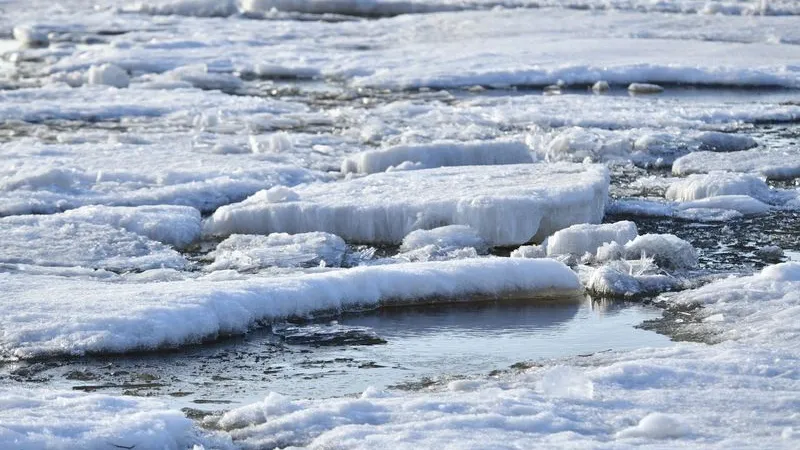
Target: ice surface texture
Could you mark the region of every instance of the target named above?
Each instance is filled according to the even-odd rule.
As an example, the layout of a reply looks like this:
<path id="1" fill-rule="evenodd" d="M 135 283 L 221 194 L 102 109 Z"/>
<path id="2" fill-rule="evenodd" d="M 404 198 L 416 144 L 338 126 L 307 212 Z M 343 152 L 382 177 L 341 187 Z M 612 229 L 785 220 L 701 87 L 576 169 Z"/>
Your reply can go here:
<path id="1" fill-rule="evenodd" d="M 291 201 L 271 202 L 265 190 L 241 202 L 219 208 L 205 224 L 205 233 L 213 235 L 227 235 L 236 233 L 263 234 L 274 232 L 299 233 L 313 231 L 324 231 L 339 235 L 349 242 L 363 242 L 397 244 L 411 231 L 449 225 L 469 225 L 490 245 L 517 245 L 542 238 L 562 228 L 578 223 L 598 223 L 603 217 L 610 176 L 604 167 L 595 165 L 557 164 L 527 164 L 521 165 L 446 168 L 375 174 L 338 183 L 304 185 L 294 189 L 299 198 Z"/>

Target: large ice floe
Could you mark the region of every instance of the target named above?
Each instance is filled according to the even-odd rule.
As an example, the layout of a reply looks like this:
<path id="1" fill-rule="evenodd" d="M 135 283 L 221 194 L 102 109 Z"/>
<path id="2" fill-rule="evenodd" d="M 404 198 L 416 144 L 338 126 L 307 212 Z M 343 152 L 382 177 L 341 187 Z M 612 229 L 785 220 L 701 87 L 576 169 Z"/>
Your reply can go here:
<path id="1" fill-rule="evenodd" d="M 28 357 L 62 353 L 77 354 L 88 352 L 119 352 L 181 345 L 232 333 L 242 333 L 259 321 L 377 307 L 381 305 L 438 301 L 461 301 L 482 297 L 525 296 L 566 296 L 578 294 L 582 288 L 575 273 L 557 261 L 496 258 L 371 266 L 306 275 L 225 280 L 201 279 L 155 283 L 130 283 L 102 281 L 77 277 L 29 276 L 24 274 L 0 273 L 4 294 L 0 300 L 0 328 L 4 329 L 0 350 L 6 357 Z"/>
<path id="2" fill-rule="evenodd" d="M 205 224 L 205 233 L 212 235 L 227 235 L 237 233 L 305 232 L 322 231 L 333 233 L 349 241 L 397 244 L 411 231 L 448 225 L 469 225 L 491 246 L 520 244 L 542 238 L 559 229 L 578 223 L 598 223 L 603 217 L 609 180 L 607 170 L 601 166 L 560 164 L 556 165 L 526 164 L 498 166 L 445 168 L 375 174 L 334 184 L 323 183 L 303 185 L 293 189 L 290 196 L 276 196 L 274 191 L 262 191 L 242 202 L 219 208 Z"/>

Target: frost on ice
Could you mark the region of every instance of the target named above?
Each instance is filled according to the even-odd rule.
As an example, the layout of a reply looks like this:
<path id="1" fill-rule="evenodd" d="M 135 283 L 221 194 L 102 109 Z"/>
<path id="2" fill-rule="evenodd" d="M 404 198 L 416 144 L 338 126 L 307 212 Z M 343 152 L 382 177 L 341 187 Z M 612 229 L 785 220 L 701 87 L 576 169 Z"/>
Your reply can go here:
<path id="1" fill-rule="evenodd" d="M 411 231 L 450 225 L 466 225 L 472 227 L 490 246 L 521 244 L 544 237 L 562 228 L 578 223 L 598 223 L 603 217 L 609 182 L 607 170 L 602 166 L 559 164 L 526 164 L 501 166 L 441 168 L 407 172 L 382 173 L 333 184 L 309 184 L 294 188 L 299 199 L 274 204 L 263 191 L 239 203 L 220 207 L 205 224 L 206 234 L 223 236 L 236 233 L 263 234 L 274 232 L 300 233 L 314 231 L 329 232 L 340 236 L 349 242 L 398 243 Z"/>

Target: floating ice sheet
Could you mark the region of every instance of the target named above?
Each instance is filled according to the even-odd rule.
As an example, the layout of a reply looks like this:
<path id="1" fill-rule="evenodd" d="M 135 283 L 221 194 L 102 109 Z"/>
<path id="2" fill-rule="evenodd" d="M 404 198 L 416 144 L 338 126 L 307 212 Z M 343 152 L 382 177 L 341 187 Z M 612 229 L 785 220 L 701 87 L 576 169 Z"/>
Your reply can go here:
<path id="1" fill-rule="evenodd" d="M 332 271 L 318 274 L 214 281 L 206 279 L 152 283 L 125 283 L 63 277 L 0 273 L 4 294 L 0 299 L 0 351 L 6 357 L 29 357 L 54 353 L 115 352 L 152 349 L 196 342 L 223 334 L 244 332 L 257 321 L 271 321 L 291 316 L 365 308 L 374 308 L 384 304 L 468 300 L 474 297 L 530 296 L 543 295 L 567 296 L 579 293 L 582 288 L 576 274 L 557 261 L 501 258 L 482 258 L 444 262 L 394 264 Z"/>
<path id="2" fill-rule="evenodd" d="M 609 181 L 607 170 L 603 166 L 567 164 L 528 164 L 478 167 L 473 166 L 375 174 L 342 182 L 304 185 L 295 189 L 299 199 L 276 202 L 269 200 L 267 191 L 260 192 L 242 202 L 222 207 L 205 223 L 205 232 L 212 235 L 227 235 L 236 233 L 263 234 L 274 232 L 296 233 L 318 231 L 334 233 L 349 241 L 377 243 L 398 243 L 411 231 L 449 225 L 469 225 L 489 244 L 494 246 L 521 244 L 544 237 L 562 228 L 578 223 L 597 223 L 602 219 Z"/>

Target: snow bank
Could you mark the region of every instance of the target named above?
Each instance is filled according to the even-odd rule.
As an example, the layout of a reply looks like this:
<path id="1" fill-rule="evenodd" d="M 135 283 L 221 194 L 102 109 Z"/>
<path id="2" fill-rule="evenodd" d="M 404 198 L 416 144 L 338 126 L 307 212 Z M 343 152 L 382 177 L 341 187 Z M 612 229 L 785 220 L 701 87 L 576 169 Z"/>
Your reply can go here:
<path id="1" fill-rule="evenodd" d="M 224 441 L 214 442 L 202 436 L 190 420 L 180 411 L 171 408 L 156 400 L 132 396 L 113 396 L 41 389 L 2 388 L 0 394 L 0 448 L 21 450 L 50 449 L 66 449 L 105 450 L 111 448 L 143 448 L 173 450 L 184 450 L 196 444 L 224 445 Z"/>
<path id="2" fill-rule="evenodd" d="M 346 244 L 340 237 L 327 233 L 314 232 L 291 235 L 284 233 L 274 233 L 267 236 L 253 235 L 233 235 L 221 242 L 210 256 L 214 258 L 213 263 L 208 266 L 208 270 L 221 270 L 232 269 L 242 271 L 250 271 L 270 267 L 306 267 L 322 265 L 337 267 L 342 265 L 347 248 Z"/>
<path id="3" fill-rule="evenodd" d="M 364 152 L 348 157 L 343 161 L 341 169 L 342 173 L 374 173 L 389 170 L 400 170 L 407 167 L 415 169 L 433 168 L 447 166 L 487 165 L 533 163 L 528 147 L 524 144 L 516 142 L 479 142 L 469 143 L 447 142 L 438 142 L 430 144 L 405 145 Z"/>
<path id="4" fill-rule="evenodd" d="M 582 256 L 586 253 L 594 254 L 602 244 L 614 242 L 623 245 L 637 237 L 638 231 L 635 223 L 628 221 L 615 222 L 617 223 L 595 225 L 587 224 L 578 224 L 559 231 L 548 238 L 547 245 L 547 255 L 553 255 L 570 254 L 578 256 Z"/>
<path id="5" fill-rule="evenodd" d="M 456 261 L 383 265 L 273 278 L 253 278 L 215 281 L 204 279 L 155 283 L 125 283 L 47 276 L 0 273 L 0 283 L 4 288 L 4 294 L 0 299 L 0 328 L 4 330 L 0 344 L 0 354 L 24 358 L 53 353 L 118 352 L 158 348 L 196 342 L 223 334 L 244 332 L 257 321 L 279 319 L 287 316 L 377 307 L 388 304 L 440 301 L 462 301 L 477 297 L 572 295 L 583 290 L 574 272 L 557 261 L 502 258 L 483 258 Z"/>
<path id="6" fill-rule="evenodd" d="M 653 258 L 658 266 L 665 268 L 674 269 L 692 268 L 696 266 L 698 262 L 698 258 L 695 250 L 690 243 L 671 234 L 646 234 L 637 237 L 632 241 L 625 245 L 626 259 L 636 259 L 644 257 L 648 257 Z"/>
<path id="7" fill-rule="evenodd" d="M 686 175 L 721 170 L 732 172 L 737 172 L 758 174 L 769 179 L 789 179 L 800 177 L 800 152 L 790 149 L 759 149 L 727 153 L 709 152 L 694 152 L 677 159 L 673 165 L 672 170 L 675 175 Z"/>
<path id="8" fill-rule="evenodd" d="M 117 271 L 142 270 L 165 267 L 179 269 L 184 268 L 189 264 L 179 253 L 163 244 L 146 238 L 140 235 L 104 224 L 87 222 L 80 217 L 73 217 L 60 214 L 52 216 L 13 216 L 0 219 L 0 262 L 10 264 L 30 264 L 34 265 L 70 267 L 76 266 Z"/>
<path id="9" fill-rule="evenodd" d="M 762 179 L 752 175 L 726 172 L 713 171 L 703 175 L 691 175 L 684 179 L 676 181 L 669 186 L 665 193 L 665 197 L 670 200 L 683 202 L 724 195 L 746 195 L 765 202 L 769 201 L 771 194 L 769 187 Z"/>
<path id="10" fill-rule="evenodd" d="M 603 166 L 564 164 L 527 164 L 521 165 L 441 168 L 416 171 L 382 173 L 337 183 L 303 185 L 294 189 L 300 198 L 294 201 L 270 202 L 264 190 L 240 203 L 221 207 L 206 221 L 204 231 L 211 235 L 227 235 L 235 233 L 262 234 L 273 232 L 299 233 L 313 231 L 323 231 L 337 234 L 349 242 L 398 243 L 411 231 L 447 225 L 469 225 L 491 246 L 516 245 L 542 238 L 558 230 L 577 223 L 596 223 L 602 220 L 609 182 L 607 170 Z"/>

